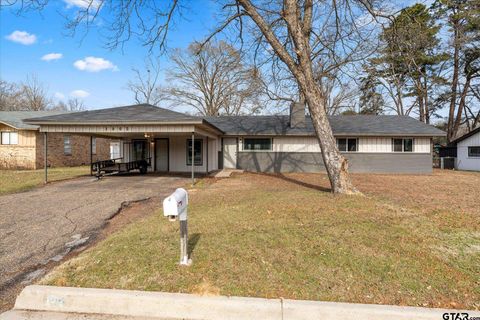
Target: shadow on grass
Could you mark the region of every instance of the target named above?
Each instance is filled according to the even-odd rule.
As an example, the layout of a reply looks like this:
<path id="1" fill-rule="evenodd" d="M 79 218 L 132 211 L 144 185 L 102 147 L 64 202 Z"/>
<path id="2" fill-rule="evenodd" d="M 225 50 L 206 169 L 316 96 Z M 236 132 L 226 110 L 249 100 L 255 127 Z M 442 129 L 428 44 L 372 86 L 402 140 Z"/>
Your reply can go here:
<path id="1" fill-rule="evenodd" d="M 201 234 L 199 233 L 195 233 L 191 235 L 188 240 L 188 247 L 187 249 L 189 258 L 191 256 L 201 236 Z"/>
<path id="2" fill-rule="evenodd" d="M 313 189 L 318 191 L 331 193 L 333 191 L 329 188 L 324 187 L 317 185 L 316 185 L 292 178 L 284 175 L 280 173 L 275 173 L 277 174 L 271 174 L 271 176 L 278 178 L 291 183 L 296 184 L 303 187 Z"/>

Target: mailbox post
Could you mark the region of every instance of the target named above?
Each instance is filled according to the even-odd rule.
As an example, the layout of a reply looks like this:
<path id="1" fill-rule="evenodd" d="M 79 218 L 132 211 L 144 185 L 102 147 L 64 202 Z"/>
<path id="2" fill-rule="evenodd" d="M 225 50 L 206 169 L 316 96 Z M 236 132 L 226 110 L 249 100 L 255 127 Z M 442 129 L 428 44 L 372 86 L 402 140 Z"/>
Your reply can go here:
<path id="1" fill-rule="evenodd" d="M 182 188 L 178 188 L 171 195 L 164 199 L 163 204 L 164 216 L 168 217 L 171 221 L 175 221 L 178 217 L 180 224 L 180 265 L 190 265 L 192 261 L 188 257 L 188 235 L 187 214 L 188 198 L 188 194 L 186 190 Z"/>

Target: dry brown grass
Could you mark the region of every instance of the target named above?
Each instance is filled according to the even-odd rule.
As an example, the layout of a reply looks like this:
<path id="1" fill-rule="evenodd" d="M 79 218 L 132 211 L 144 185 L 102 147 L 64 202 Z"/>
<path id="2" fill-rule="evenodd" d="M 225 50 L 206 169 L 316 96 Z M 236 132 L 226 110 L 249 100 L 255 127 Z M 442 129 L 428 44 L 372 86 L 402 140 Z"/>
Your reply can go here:
<path id="1" fill-rule="evenodd" d="M 44 169 L 39 170 L 0 170 L 0 195 L 5 194 L 25 191 L 44 184 Z M 50 182 L 68 179 L 90 174 L 90 170 L 89 166 L 79 166 L 75 167 L 68 167 L 48 168 L 48 178 Z"/>
<path id="2" fill-rule="evenodd" d="M 169 223 L 159 211 L 151 217 L 127 227 L 59 268 L 45 279 L 44 283 L 78 286 L 135 289 L 194 293 L 356 302 L 439 307 L 480 308 L 480 210 L 477 202 L 480 197 L 480 175 L 475 173 L 436 172 L 426 176 L 380 175 L 353 175 L 354 182 L 366 196 L 335 196 L 329 193 L 327 176 L 320 174 L 291 174 L 281 175 L 241 174 L 229 179 L 199 184 L 191 194 L 189 226 L 193 266 L 186 268 L 178 267 L 178 223 Z"/>

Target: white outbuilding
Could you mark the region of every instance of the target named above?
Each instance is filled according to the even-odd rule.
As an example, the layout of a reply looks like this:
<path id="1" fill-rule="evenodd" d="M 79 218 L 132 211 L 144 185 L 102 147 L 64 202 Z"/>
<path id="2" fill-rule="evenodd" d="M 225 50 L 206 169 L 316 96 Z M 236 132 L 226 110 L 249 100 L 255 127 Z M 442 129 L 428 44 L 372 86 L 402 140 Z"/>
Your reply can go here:
<path id="1" fill-rule="evenodd" d="M 451 142 L 456 145 L 457 151 L 457 157 L 455 163 L 455 169 L 461 170 L 480 171 L 480 127 L 460 137 Z"/>

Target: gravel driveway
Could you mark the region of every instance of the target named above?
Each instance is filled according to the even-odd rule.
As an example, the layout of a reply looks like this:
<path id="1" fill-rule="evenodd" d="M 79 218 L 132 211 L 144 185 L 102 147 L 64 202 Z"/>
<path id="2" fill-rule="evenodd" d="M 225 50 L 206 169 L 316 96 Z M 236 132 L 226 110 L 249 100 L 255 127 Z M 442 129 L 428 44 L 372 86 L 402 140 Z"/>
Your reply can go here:
<path id="1" fill-rule="evenodd" d="M 127 176 L 109 176 L 98 181 L 91 177 L 84 177 L 68 181 L 53 183 L 49 185 L 26 192 L 0 196 L 0 292 L 15 282 L 22 281 L 26 282 L 39 275 L 42 271 L 32 272 L 52 260 L 57 261 L 74 248 L 83 244 L 93 238 L 109 218 L 115 215 L 124 204 L 152 197 L 164 197 L 178 187 L 184 185 L 188 180 L 183 178 L 148 175 L 131 175 Z"/>

